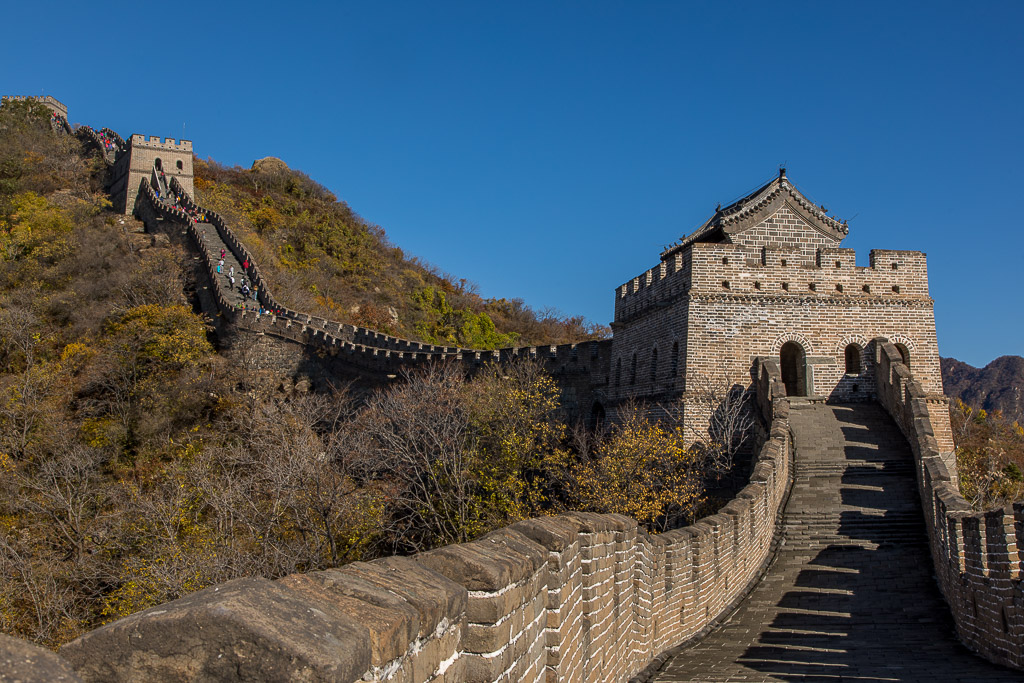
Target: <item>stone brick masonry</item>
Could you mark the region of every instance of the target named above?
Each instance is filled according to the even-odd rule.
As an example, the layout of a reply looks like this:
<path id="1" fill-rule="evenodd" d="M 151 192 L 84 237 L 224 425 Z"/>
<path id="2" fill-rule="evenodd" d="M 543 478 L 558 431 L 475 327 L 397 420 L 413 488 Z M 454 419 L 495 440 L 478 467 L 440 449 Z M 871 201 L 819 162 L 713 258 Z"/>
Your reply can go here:
<path id="1" fill-rule="evenodd" d="M 89 633 L 61 648 L 61 654 L 84 681 L 228 679 L 234 680 L 543 681 L 619 681 L 639 673 L 663 650 L 709 629 L 734 606 L 756 580 L 770 557 L 779 511 L 789 486 L 790 448 L 788 409 L 775 364 L 769 360 L 759 370 L 759 387 L 770 430 L 756 460 L 750 484 L 716 514 L 682 529 L 651 537 L 639 530 L 635 521 L 621 516 L 577 513 L 523 521 L 466 544 L 448 546 L 406 558 L 390 558 L 271 581 L 239 579 L 130 616 Z"/>
<path id="2" fill-rule="evenodd" d="M 834 400 L 876 399 L 889 411 L 910 443 L 936 573 L 963 642 L 997 662 L 1024 668 L 1024 598 L 1021 591 L 1024 512 L 1020 507 L 973 514 L 956 492 L 948 463 L 953 444 L 938 372 L 938 355 L 924 253 L 873 251 L 868 268 L 856 268 L 853 253 L 839 246 L 848 228 L 798 193 L 783 175 L 727 208 L 662 255 L 661 264 L 617 289 L 613 340 L 600 343 L 485 352 L 426 345 L 304 315 L 278 305 L 254 263 L 248 273 L 271 316 L 245 310 L 213 272 L 211 251 L 225 246 L 238 268 L 250 255 L 216 213 L 197 225 L 183 211 L 158 200 L 150 184 L 157 156 L 185 206 L 192 209 L 191 143 L 135 136 L 116 155 L 115 189 L 151 229 L 178 230 L 194 247 L 209 278 L 209 295 L 227 326 L 303 352 L 275 354 L 280 363 L 329 358 L 365 377 L 387 378 L 402 367 L 454 357 L 470 367 L 525 355 L 546 360 L 585 415 L 589 405 L 610 407 L 626 397 L 686 399 L 687 386 L 698 376 L 719 374 L 753 393 L 767 431 L 756 453 L 750 484 L 717 513 L 685 528 L 650 537 L 624 516 L 580 513 L 523 521 L 467 544 L 274 580 L 239 579 L 115 621 L 64 646 L 60 658 L 16 642 L 0 641 L 0 655 L 20 672 L 65 680 L 229 680 L 558 681 L 624 680 L 665 659 L 659 652 L 709 632 L 734 610 L 761 577 L 772 556 L 791 479 L 790 392 Z M 699 428 L 699 415 L 685 415 L 690 428 Z"/>

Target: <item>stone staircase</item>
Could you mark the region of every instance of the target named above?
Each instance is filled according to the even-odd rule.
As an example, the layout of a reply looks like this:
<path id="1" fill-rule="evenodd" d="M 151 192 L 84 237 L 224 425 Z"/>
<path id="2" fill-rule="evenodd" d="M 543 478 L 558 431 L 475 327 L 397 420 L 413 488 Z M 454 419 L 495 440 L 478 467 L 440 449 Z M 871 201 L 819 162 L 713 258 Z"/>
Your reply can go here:
<path id="1" fill-rule="evenodd" d="M 790 420 L 795 449 L 793 485 L 783 524 L 783 543 L 771 568 L 741 606 L 718 630 L 669 659 L 653 679 L 660 681 L 1021 681 L 1024 675 L 993 665 L 972 654 L 956 639 L 952 619 L 935 583 L 909 446 L 893 421 L 878 404 L 835 405 L 793 402 Z"/>
<path id="2" fill-rule="evenodd" d="M 250 310 L 259 310 L 259 304 L 250 294 L 247 298 L 242 296 L 240 289 L 244 273 L 242 265 L 225 242 L 221 238 L 213 225 L 206 223 L 198 223 L 196 227 L 198 234 L 202 237 L 205 249 L 215 265 L 220 256 L 221 250 L 225 252 L 223 271 L 219 276 L 222 290 L 230 305 L 234 307 L 244 307 Z M 230 279 L 228 273 L 233 266 L 235 277 L 235 286 L 231 288 Z"/>

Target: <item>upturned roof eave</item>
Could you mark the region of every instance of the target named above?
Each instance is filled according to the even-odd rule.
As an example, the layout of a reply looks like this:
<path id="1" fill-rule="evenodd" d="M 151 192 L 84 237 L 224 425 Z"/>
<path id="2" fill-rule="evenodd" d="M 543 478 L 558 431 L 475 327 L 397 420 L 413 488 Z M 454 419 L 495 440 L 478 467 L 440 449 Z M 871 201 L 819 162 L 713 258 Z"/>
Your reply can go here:
<path id="1" fill-rule="evenodd" d="M 845 222 L 827 215 L 823 209 L 815 205 L 802 194 L 788 179 L 785 174 L 785 169 L 780 169 L 779 175 L 764 185 L 736 201 L 725 207 L 717 207 L 714 215 L 694 231 L 663 251 L 661 257 L 663 261 L 679 252 L 692 243 L 723 235 L 729 226 L 739 226 L 755 212 L 784 192 L 788 194 L 795 204 L 821 225 L 815 227 L 840 239 L 848 235 L 848 228 Z M 742 232 L 747 226 L 728 232 Z"/>

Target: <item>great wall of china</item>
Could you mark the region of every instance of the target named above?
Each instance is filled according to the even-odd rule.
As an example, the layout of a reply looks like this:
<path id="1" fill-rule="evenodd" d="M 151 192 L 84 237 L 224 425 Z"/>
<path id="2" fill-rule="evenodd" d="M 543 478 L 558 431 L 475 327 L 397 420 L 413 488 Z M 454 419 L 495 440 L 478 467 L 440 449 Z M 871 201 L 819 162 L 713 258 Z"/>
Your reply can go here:
<path id="1" fill-rule="evenodd" d="M 608 681 L 655 677 L 659 680 L 727 680 L 714 674 L 720 663 L 693 643 L 739 620 L 758 588 L 784 579 L 779 549 L 819 540 L 830 550 L 863 550 L 894 545 L 826 529 L 798 522 L 809 511 L 803 498 L 787 506 L 794 485 L 860 498 L 879 486 L 849 486 L 849 477 L 814 473 L 818 456 L 806 433 L 821 421 L 807 411 L 830 398 L 807 390 L 832 372 L 826 359 L 809 357 L 805 369 L 787 374 L 778 355 L 755 355 L 750 375 L 762 426 L 750 483 L 716 513 L 687 527 L 651 537 L 622 516 L 579 513 L 523 521 L 469 543 L 280 579 L 239 579 L 124 618 L 82 636 L 53 654 L 7 636 L 0 639 L 0 667 L 23 680 L 181 680 Z M 924 347 L 921 337 L 893 336 L 842 336 L 839 351 L 855 346 L 860 355 L 837 382 L 858 383 L 862 401 L 876 402 L 907 443 L 907 454 L 894 457 L 911 467 L 919 498 L 910 505 L 924 535 L 945 607 L 919 623 L 952 618 L 959 640 L 988 661 L 1024 670 L 1024 504 L 976 513 L 960 495 L 950 465 L 951 434 L 930 375 L 923 383 L 910 373 L 907 353 Z M 203 211 L 209 222 L 196 224 L 187 213 L 158 199 L 148 178 L 139 182 L 135 211 L 151 229 L 181 233 L 201 258 L 218 311 L 232 328 L 272 338 L 305 356 L 334 357 L 346 373 L 383 384 L 402 368 L 447 357 L 471 365 L 528 355 L 547 360 L 558 375 L 583 377 L 578 395 L 607 397 L 623 384 L 614 374 L 611 343 L 484 352 L 426 345 L 304 315 L 278 304 L 247 250 L 218 215 L 200 209 L 174 176 L 167 187 L 190 209 Z M 887 615 L 879 613 L 817 635 L 830 645 L 800 648 L 800 664 L 778 662 L 781 650 L 751 655 L 770 640 L 764 631 L 738 661 L 780 681 L 823 672 L 836 679 L 876 666 L 902 681 L 900 663 L 827 659 L 857 627 L 883 629 Z M 222 287 L 209 256 L 213 239 L 229 248 L 239 265 L 248 259 L 261 304 L 281 315 L 261 315 L 239 309 L 236 295 Z M 1021 680 L 1017 672 L 986 667 L 982 661 L 943 643 L 943 650 L 905 653 L 915 675 L 961 672 L 988 680 Z M 907 295 L 921 280 L 892 284 L 883 271 L 914 267 L 916 252 L 881 252 L 873 258 L 863 296 Z M 849 570 L 841 570 L 834 585 L 810 587 L 805 575 L 791 591 L 818 601 L 838 600 L 858 593 Z M 743 285 L 753 292 L 775 272 L 786 285 L 813 293 L 822 283 L 805 269 L 794 274 L 783 260 Z M 854 268 L 849 251 L 817 246 L 813 258 L 840 271 Z M 728 270 L 730 254 L 754 269 L 748 248 L 701 246 Z M 650 276 L 619 288 L 617 302 L 658 283 L 668 272 L 648 271 Z M 719 300 L 732 302 L 741 273 L 722 275 L 717 267 L 707 280 L 730 291 Z M 883 502 L 870 515 L 876 525 L 898 524 L 895 504 Z M 841 433 L 838 451 L 865 456 L 852 426 Z M 706 296 L 692 278 L 669 296 Z M 769 187 L 748 209 L 776 208 Z M 82 141 L 107 151 L 95 132 L 78 129 Z M 835 622 L 843 612 L 818 605 L 809 610 Z M 888 462 L 872 468 L 870 458 L 861 467 L 881 476 L 894 466 Z M 116 155 L 131 154 L 132 143 L 118 139 Z M 915 291 L 908 307 L 919 307 L 923 292 Z M 801 245 L 779 251 L 792 259 Z M 761 248 L 762 267 L 774 251 Z M 822 368 L 815 381 L 810 376 L 813 362 Z M 929 374 L 929 359 L 913 364 Z M 803 338 L 796 332 L 778 346 Z"/>

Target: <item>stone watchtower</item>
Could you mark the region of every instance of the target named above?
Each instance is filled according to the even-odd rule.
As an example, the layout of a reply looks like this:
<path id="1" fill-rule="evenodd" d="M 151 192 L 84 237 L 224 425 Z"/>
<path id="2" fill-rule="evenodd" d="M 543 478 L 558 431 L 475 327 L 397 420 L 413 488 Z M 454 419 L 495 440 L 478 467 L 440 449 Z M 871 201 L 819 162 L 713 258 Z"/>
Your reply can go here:
<path id="1" fill-rule="evenodd" d="M 111 188 L 111 192 L 116 210 L 128 215 L 133 213 L 141 181 L 145 178 L 153 182 L 156 175 L 163 170 L 168 184 L 172 176 L 190 196 L 194 197 L 192 143 L 188 140 L 177 141 L 171 137 L 162 140 L 158 137 L 135 134 L 127 141 L 127 149 L 119 153 L 113 168 Z"/>
<path id="2" fill-rule="evenodd" d="M 658 265 L 616 288 L 613 347 L 607 397 L 612 406 L 630 396 L 665 405 L 681 400 L 684 424 L 696 430 L 705 429 L 708 417 L 695 408 L 694 393 L 708 379 L 750 388 L 752 367 L 760 356 L 778 361 L 788 395 L 834 402 L 875 399 L 873 347 L 880 337 L 895 344 L 934 405 L 930 411 L 942 451 L 953 450 L 942 386 L 932 301 L 929 295 L 925 253 L 913 251 L 871 250 L 869 267 L 857 267 L 853 250 L 840 247 L 849 227 L 803 196 L 786 177 L 784 169 L 774 179 L 731 205 L 717 208 L 713 216 L 699 228 L 663 252 Z"/>
<path id="3" fill-rule="evenodd" d="M 45 106 L 55 113 L 67 120 L 68 110 L 67 106 L 52 96 L 5 96 L 1 99 L 5 101 L 34 101 Z"/>

